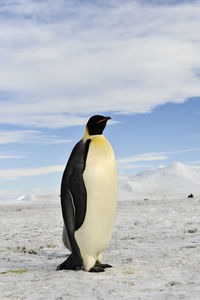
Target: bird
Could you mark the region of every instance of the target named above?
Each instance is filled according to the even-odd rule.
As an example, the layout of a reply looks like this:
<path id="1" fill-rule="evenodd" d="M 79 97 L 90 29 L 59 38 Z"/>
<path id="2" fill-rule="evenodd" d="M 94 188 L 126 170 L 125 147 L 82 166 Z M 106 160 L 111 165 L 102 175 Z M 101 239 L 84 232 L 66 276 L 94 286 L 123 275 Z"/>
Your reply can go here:
<path id="1" fill-rule="evenodd" d="M 86 125 L 83 137 L 74 147 L 69 158 L 62 177 L 61 186 L 61 206 L 64 223 L 63 228 L 63 240 L 64 244 L 72 253 L 57 268 L 57 270 L 78 270 L 82 269 L 89 272 L 103 272 L 106 268 L 113 267 L 109 264 L 103 264 L 102 259 L 102 252 L 106 250 L 111 239 L 115 219 L 118 185 L 118 179 L 115 155 L 111 145 L 103 134 L 104 129 L 107 123 L 111 118 L 100 115 L 95 115 L 90 117 Z"/>

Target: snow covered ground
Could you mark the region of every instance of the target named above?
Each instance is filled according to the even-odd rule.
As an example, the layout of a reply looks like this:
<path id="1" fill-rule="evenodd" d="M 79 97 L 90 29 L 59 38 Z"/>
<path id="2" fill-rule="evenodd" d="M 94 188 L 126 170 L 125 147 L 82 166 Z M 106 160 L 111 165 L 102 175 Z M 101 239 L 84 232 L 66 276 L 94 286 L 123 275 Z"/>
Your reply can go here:
<path id="1" fill-rule="evenodd" d="M 59 198 L 55 196 L 44 196 L 39 198 L 25 197 L 16 202 L 0 202 L 0 233 L 1 237 L 0 250 L 0 299 L 29 299 L 33 300 L 42 299 L 129 299 L 145 299 L 152 300 L 173 299 L 200 300 L 200 196 L 195 192 L 195 198 L 187 198 L 187 194 L 169 195 L 148 191 L 147 186 L 143 186 L 143 194 L 132 190 L 126 186 L 125 175 L 120 181 L 120 189 L 116 220 L 112 240 L 109 248 L 104 254 L 104 262 L 112 264 L 113 268 L 107 270 L 103 273 L 90 273 L 82 271 L 55 271 L 57 265 L 63 261 L 67 253 L 61 241 L 62 229 L 62 219 Z M 129 185 L 133 188 L 137 182 L 129 177 Z M 193 192 L 194 184 L 189 187 L 188 192 Z"/>
<path id="2" fill-rule="evenodd" d="M 2 204 L 0 222 L 1 222 L 0 273 L 1 290 L 0 299 L 188 299 L 199 299 L 200 287 L 200 198 L 184 199 L 145 199 L 136 200 L 128 198 L 118 202 L 118 211 L 112 241 L 109 248 L 104 255 L 104 261 L 113 265 L 113 269 L 108 269 L 103 273 L 98 274 L 81 271 L 55 271 L 56 266 L 63 261 L 67 252 L 61 242 L 62 222 L 59 199 L 41 199 L 32 203 Z"/>

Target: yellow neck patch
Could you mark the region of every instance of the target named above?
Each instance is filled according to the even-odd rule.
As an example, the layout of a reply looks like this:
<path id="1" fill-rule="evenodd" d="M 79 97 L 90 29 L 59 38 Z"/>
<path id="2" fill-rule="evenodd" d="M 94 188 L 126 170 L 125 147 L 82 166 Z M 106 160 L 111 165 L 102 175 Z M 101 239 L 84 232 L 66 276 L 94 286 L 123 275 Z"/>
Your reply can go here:
<path id="1" fill-rule="evenodd" d="M 91 136 L 89 134 L 88 127 L 86 126 L 83 138 L 84 142 L 85 142 L 89 139 L 91 139 Z"/>

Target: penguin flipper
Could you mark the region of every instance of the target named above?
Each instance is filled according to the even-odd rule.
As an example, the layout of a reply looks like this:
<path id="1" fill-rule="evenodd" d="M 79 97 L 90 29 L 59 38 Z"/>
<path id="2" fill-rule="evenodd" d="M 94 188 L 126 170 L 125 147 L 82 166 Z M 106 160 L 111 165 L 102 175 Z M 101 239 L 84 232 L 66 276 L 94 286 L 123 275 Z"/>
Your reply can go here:
<path id="1" fill-rule="evenodd" d="M 65 221 L 65 217 L 70 219 L 71 215 L 71 211 L 66 211 L 65 206 L 65 202 L 72 202 L 74 210 L 74 214 L 75 230 L 78 230 L 80 228 L 84 221 L 86 213 L 87 199 L 87 194 L 83 178 L 83 174 L 85 167 L 87 156 L 88 151 L 91 140 L 87 140 L 85 143 L 82 139 L 75 146 L 71 154 L 63 174 L 61 186 L 61 201 L 64 223 Z M 67 233 L 68 229 L 66 225 Z"/>

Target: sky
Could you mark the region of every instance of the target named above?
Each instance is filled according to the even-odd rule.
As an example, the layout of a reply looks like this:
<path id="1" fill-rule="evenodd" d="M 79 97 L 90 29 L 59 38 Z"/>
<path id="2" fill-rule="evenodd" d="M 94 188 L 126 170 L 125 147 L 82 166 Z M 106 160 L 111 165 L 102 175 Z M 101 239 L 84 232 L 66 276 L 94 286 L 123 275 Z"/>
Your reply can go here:
<path id="1" fill-rule="evenodd" d="M 73 147 L 83 136 L 85 124 L 91 115 L 100 114 L 113 117 L 103 132 L 112 145 L 116 155 L 119 173 L 129 174 L 160 166 L 164 166 L 176 161 L 191 165 L 200 165 L 200 55 L 200 1 L 153 1 L 111 0 L 105 1 L 29 0 L 0 0 L 0 7 L 0 140 L 0 200 L 20 196 L 24 194 L 59 193 L 60 183 L 64 166 Z"/>

